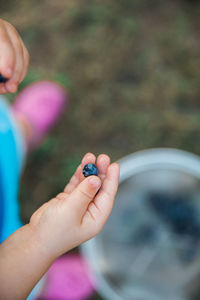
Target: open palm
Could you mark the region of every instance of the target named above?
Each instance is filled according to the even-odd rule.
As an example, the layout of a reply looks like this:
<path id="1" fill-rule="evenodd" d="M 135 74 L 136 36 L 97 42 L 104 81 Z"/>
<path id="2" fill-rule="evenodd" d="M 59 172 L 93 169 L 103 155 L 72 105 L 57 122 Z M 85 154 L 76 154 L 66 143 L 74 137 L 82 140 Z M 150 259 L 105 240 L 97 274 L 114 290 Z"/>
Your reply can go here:
<path id="1" fill-rule="evenodd" d="M 118 187 L 119 175 L 119 165 L 115 163 L 110 164 L 110 158 L 104 154 L 99 155 L 97 159 L 93 153 L 87 153 L 82 160 L 76 171 L 62 193 L 59 194 L 54 198 L 46 203 L 35 212 L 31 218 L 30 222 L 34 227 L 38 227 L 38 232 L 40 237 L 48 249 L 53 249 L 56 255 L 60 255 L 83 242 L 84 242 L 93 237 L 100 232 L 111 212 Z M 92 176 L 85 178 L 82 173 L 83 166 L 89 163 L 96 163 L 99 171 L 99 176 Z"/>

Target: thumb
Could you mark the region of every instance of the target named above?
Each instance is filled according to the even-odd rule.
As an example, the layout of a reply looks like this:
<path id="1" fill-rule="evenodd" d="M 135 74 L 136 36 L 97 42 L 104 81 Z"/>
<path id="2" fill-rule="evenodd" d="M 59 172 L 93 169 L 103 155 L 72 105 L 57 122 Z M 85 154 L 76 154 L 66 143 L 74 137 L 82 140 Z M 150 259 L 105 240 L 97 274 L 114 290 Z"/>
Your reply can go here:
<path id="1" fill-rule="evenodd" d="M 74 208 L 76 210 L 80 213 L 81 217 L 85 212 L 90 202 L 93 201 L 94 198 L 101 185 L 101 181 L 99 177 L 97 176 L 90 176 L 81 182 L 74 190 L 70 195 L 68 199 L 68 202 L 72 202 L 70 203 Z"/>

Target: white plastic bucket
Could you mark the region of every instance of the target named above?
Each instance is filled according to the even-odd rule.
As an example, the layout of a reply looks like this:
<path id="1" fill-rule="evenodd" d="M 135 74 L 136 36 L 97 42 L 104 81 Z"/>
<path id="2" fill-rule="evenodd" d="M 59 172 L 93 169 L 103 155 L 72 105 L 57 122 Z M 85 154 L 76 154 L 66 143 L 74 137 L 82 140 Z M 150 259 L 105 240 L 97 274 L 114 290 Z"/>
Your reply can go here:
<path id="1" fill-rule="evenodd" d="M 109 219 L 102 232 L 95 238 L 82 245 L 81 250 L 91 266 L 95 276 L 98 290 L 105 300 L 177 300 L 190 299 L 190 295 L 194 295 L 196 291 L 195 281 L 200 273 L 200 252 L 198 252 L 192 262 L 181 262 L 182 251 L 186 254 L 185 245 L 182 241 L 182 237 L 178 238 L 166 230 L 165 225 L 156 215 L 151 213 L 148 206 L 143 198 L 145 194 L 152 190 L 166 192 L 170 191 L 176 194 L 180 192 L 196 197 L 194 201 L 195 209 L 200 212 L 200 157 L 184 151 L 173 149 L 152 149 L 135 153 L 122 158 L 119 162 L 121 168 L 119 189 L 113 211 Z M 156 246 L 150 242 L 150 246 L 146 246 L 142 248 L 136 248 L 135 243 L 131 244 L 131 231 L 127 233 L 126 229 L 130 227 L 135 235 L 134 230 L 143 219 L 149 224 L 147 219 L 158 228 Z M 148 228 L 146 235 L 151 235 L 151 231 Z M 138 223 L 134 220 L 138 218 Z M 131 259 L 127 259 L 130 255 Z"/>

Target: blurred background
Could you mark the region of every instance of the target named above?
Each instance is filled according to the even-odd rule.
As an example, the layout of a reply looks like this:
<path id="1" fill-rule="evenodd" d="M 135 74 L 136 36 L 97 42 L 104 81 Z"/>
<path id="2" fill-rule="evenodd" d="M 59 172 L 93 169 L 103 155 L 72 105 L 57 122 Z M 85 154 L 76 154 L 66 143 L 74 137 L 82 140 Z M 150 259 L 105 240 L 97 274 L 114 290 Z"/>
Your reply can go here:
<path id="1" fill-rule="evenodd" d="M 198 155 L 200 154 L 200 44 L 200 1 L 168 0 L 164 1 L 158 0 L 96 0 L 92 1 L 86 0 L 48 0 L 44 1 L 34 0 L 0 0 L 1 18 L 11 22 L 19 31 L 30 53 L 31 60 L 29 73 L 19 89 L 36 80 L 45 79 L 55 80 L 67 87 L 69 98 L 69 105 L 58 125 L 39 149 L 30 155 L 22 178 L 20 191 L 21 215 L 24 222 L 28 222 L 31 215 L 39 206 L 62 190 L 86 152 L 107 153 L 115 161 L 128 154 L 143 149 L 158 147 L 173 147 L 189 151 Z M 102 299 L 97 294 L 93 299 Z M 12 102 L 14 96 L 9 96 Z"/>

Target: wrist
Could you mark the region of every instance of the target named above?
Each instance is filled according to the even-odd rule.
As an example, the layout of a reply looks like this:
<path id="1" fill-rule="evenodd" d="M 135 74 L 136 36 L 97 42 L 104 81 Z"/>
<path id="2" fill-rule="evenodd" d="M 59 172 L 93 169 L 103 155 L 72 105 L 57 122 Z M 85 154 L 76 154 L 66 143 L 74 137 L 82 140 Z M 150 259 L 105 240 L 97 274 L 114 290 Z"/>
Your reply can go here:
<path id="1" fill-rule="evenodd" d="M 38 250 L 41 256 L 51 262 L 52 262 L 58 258 L 60 254 L 56 252 L 52 244 L 52 239 L 44 233 L 42 229 L 39 225 L 36 226 L 32 224 L 31 223 L 31 222 L 25 226 L 27 226 L 27 232 L 29 232 L 31 242 Z"/>

